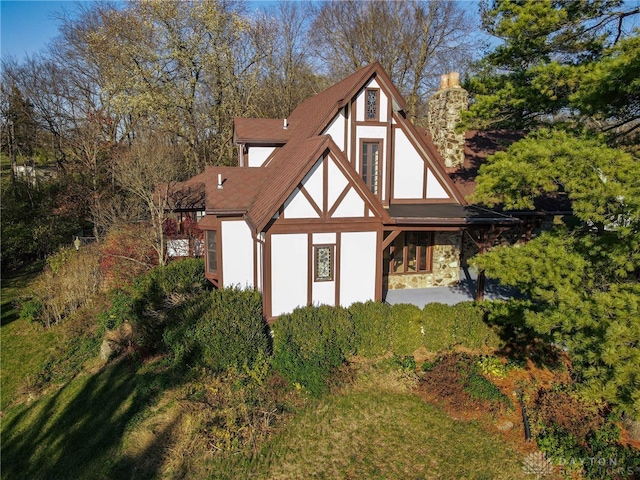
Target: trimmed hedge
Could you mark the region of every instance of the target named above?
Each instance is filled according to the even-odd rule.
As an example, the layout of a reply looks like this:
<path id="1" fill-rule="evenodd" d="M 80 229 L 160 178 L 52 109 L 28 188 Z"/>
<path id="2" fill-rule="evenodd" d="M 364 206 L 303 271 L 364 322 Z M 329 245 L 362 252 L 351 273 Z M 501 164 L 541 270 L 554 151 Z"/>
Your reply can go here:
<path id="1" fill-rule="evenodd" d="M 390 307 L 389 321 L 391 332 L 391 350 L 395 354 L 401 356 L 409 356 L 422 345 L 422 312 L 417 306 L 408 304 L 397 304 Z"/>
<path id="2" fill-rule="evenodd" d="M 327 389 L 326 383 L 332 370 L 340 366 L 347 358 L 355 353 L 355 341 L 356 337 L 352 319 L 348 310 L 341 307 L 319 306 L 309 306 L 294 310 L 291 314 L 280 317 L 274 325 L 274 352 L 273 363 L 276 368 L 287 381 L 302 385 L 315 395 L 319 395 Z"/>
<path id="3" fill-rule="evenodd" d="M 458 345 L 473 349 L 486 345 L 498 347 L 498 337 L 483 321 L 482 310 L 471 302 L 450 306 L 442 304 L 429 304 L 422 310 L 415 306 L 406 304 L 390 305 L 371 301 L 364 303 L 355 303 L 347 310 L 341 307 L 315 306 L 301 308 L 279 318 L 274 325 L 274 365 L 288 382 L 300 384 L 317 396 L 325 390 L 331 370 L 338 367 L 353 354 L 374 359 L 390 352 L 401 358 L 412 355 L 423 344 L 427 350 L 434 352 L 449 349 Z"/>
<path id="4" fill-rule="evenodd" d="M 354 327 L 356 339 L 357 354 L 367 358 L 374 358 L 383 355 L 391 349 L 391 333 L 392 329 L 389 320 L 391 307 L 387 304 L 371 301 L 364 303 L 354 303 L 349 308 L 349 312 L 351 316 Z"/>
<path id="5" fill-rule="evenodd" d="M 458 345 L 472 349 L 482 348 L 483 344 L 496 349 L 501 345 L 498 336 L 483 320 L 484 316 L 482 309 L 472 302 L 464 302 L 452 306 L 439 303 L 426 304 L 422 312 L 422 325 L 424 329 L 424 346 L 429 351 L 435 352 L 453 347 Z"/>

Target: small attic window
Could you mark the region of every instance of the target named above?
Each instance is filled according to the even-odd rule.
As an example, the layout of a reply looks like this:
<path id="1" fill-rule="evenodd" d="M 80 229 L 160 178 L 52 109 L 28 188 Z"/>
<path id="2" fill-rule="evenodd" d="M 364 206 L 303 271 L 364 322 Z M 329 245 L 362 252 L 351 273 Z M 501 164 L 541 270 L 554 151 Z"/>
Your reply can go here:
<path id="1" fill-rule="evenodd" d="M 365 119 L 369 121 L 378 121 L 378 109 L 379 89 L 368 89 L 365 91 L 366 105 L 366 112 Z"/>

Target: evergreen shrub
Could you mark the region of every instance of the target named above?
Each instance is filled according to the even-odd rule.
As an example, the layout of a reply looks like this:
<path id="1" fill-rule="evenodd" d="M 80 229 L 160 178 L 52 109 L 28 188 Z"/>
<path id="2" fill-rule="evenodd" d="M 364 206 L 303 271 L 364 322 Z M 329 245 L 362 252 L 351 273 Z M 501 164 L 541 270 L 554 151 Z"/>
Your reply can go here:
<path id="1" fill-rule="evenodd" d="M 319 306 L 309 306 L 294 310 L 291 314 L 280 316 L 274 325 L 274 353 L 273 362 L 275 367 L 287 381 L 303 386 L 314 395 L 319 395 L 326 390 L 328 379 L 332 370 L 340 366 L 347 358 L 355 353 L 355 332 L 349 311 L 341 307 Z"/>
<path id="2" fill-rule="evenodd" d="M 423 309 L 423 317 L 422 321 L 425 334 L 423 340 L 425 348 L 429 351 L 435 352 L 449 348 L 454 344 L 453 335 L 453 323 L 452 308 L 448 305 L 440 303 L 431 303 L 425 305 Z"/>
<path id="3" fill-rule="evenodd" d="M 188 305 L 191 298 L 196 296 L 206 288 L 206 280 L 204 276 L 204 267 L 202 259 L 185 259 L 172 262 L 165 266 L 159 266 L 135 278 L 132 285 L 120 291 L 116 290 L 111 293 L 111 307 L 100 319 L 110 328 L 115 327 L 124 320 L 129 320 L 133 327 L 135 343 L 150 351 L 159 351 L 163 349 L 162 337 L 167 326 L 181 316 L 179 312 Z"/>
<path id="4" fill-rule="evenodd" d="M 212 291 L 209 297 L 209 301 L 205 312 L 196 323 L 193 334 L 196 348 L 201 353 L 196 358 L 199 364 L 214 371 L 219 372 L 234 368 L 238 370 L 245 369 L 252 369 L 256 362 L 260 361 L 269 356 L 270 345 L 267 326 L 262 315 L 262 297 L 259 291 L 248 289 L 228 288 Z"/>
<path id="5" fill-rule="evenodd" d="M 410 355 L 422 345 L 422 313 L 420 309 L 414 305 L 406 304 L 392 305 L 390 309 L 389 322 L 391 330 L 391 350 L 397 355 L 402 356 L 406 356 Z"/>
<path id="6" fill-rule="evenodd" d="M 391 310 L 390 305 L 379 302 L 369 301 L 365 303 L 356 303 L 350 306 L 349 310 L 353 323 L 355 331 L 357 354 L 367 358 L 374 358 L 385 354 L 391 349 L 390 326 L 389 321 Z"/>
<path id="7" fill-rule="evenodd" d="M 464 302 L 452 306 L 439 303 L 426 304 L 422 311 L 422 325 L 424 329 L 424 345 L 427 350 L 434 352 L 449 349 L 457 345 L 472 349 L 477 349 L 485 345 L 496 348 L 500 345 L 499 339 L 493 329 L 484 322 L 482 309 L 472 302 Z"/>

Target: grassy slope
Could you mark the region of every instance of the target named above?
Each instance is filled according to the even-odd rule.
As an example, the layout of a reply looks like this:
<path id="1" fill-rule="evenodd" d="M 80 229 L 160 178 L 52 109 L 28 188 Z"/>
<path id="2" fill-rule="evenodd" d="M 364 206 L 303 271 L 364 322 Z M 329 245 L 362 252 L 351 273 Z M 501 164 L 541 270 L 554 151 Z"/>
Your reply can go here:
<path id="1" fill-rule="evenodd" d="M 191 445 L 199 427 L 188 414 L 179 419 L 181 393 L 172 388 L 182 382 L 165 377 L 160 364 L 156 362 L 141 367 L 125 359 L 107 366 L 94 374 L 83 373 L 31 403 L 15 403 L 7 408 L 7 403 L 18 399 L 17 393 L 24 377 L 36 373 L 51 350 L 64 339 L 58 331 L 38 329 L 17 318 L 9 303 L 27 284 L 31 277 L 25 276 L 2 281 L 2 401 L 5 416 L 2 420 L 2 478 L 56 479 L 167 478 L 254 478 L 522 478 L 521 456 L 499 437 L 492 436 L 473 423 L 455 421 L 407 390 L 406 383 L 387 373 L 375 371 L 360 375 L 356 383 L 340 392 L 329 395 L 298 413 L 267 442 L 260 454 L 252 459 L 243 455 L 211 455 L 207 452 L 179 449 L 175 445 Z M 171 402 L 170 410 L 156 407 L 163 391 L 167 392 L 160 403 Z"/>
<path id="2" fill-rule="evenodd" d="M 2 478 L 54 479 L 59 478 L 92 479 L 127 478 L 124 470 L 131 474 L 131 461 L 119 448 L 128 428 L 135 426 L 149 404 L 153 391 L 149 386 L 148 372 L 137 372 L 128 362 L 120 361 L 92 375 L 82 374 L 58 390 L 50 393 L 30 405 L 23 404 L 9 409 L 2 425 L 3 450 L 2 455 Z"/>
<path id="3" fill-rule="evenodd" d="M 366 478 L 377 479 L 433 478 L 450 479 L 473 478 L 524 478 L 521 468 L 521 456 L 499 437 L 487 433 L 474 423 L 455 421 L 404 388 L 402 383 L 388 374 L 364 377 L 340 393 L 330 394 L 294 415 L 263 447 L 260 454 L 252 460 L 242 454 L 214 454 L 213 458 L 205 452 L 179 449 L 173 446 L 191 442 L 196 431 L 172 420 L 166 409 L 153 407 L 168 384 L 157 384 L 162 374 L 153 364 L 140 368 L 124 359 L 92 375 L 81 374 L 56 392 L 51 392 L 32 404 L 11 407 L 3 421 L 2 478 L 54 479 L 59 478 L 95 479 L 126 478 L 250 478 Z M 176 467 L 186 461 L 192 468 Z"/>
<path id="4" fill-rule="evenodd" d="M 0 356 L 0 409 L 4 410 L 11 402 L 15 400 L 26 378 L 36 373 L 40 368 L 43 362 L 55 348 L 57 342 L 62 341 L 62 336 L 59 331 L 42 329 L 18 317 L 18 313 L 13 306 L 13 302 L 24 290 L 37 273 L 37 271 L 25 273 L 14 277 L 2 279 L 1 301 Z"/>
<path id="5" fill-rule="evenodd" d="M 214 463 L 212 478 L 258 478 L 283 479 L 328 478 L 407 479 L 431 478 L 448 479 L 474 478 L 509 479 L 526 478 L 521 469 L 522 455 L 518 453 L 501 438 L 487 433 L 474 423 L 453 420 L 438 408 L 426 403 L 414 394 L 394 387 L 398 385 L 396 381 L 385 376 L 361 380 L 341 394 L 328 396 L 317 405 L 299 414 L 263 448 L 262 455 L 250 465 L 238 461 L 234 468 L 224 461 Z"/>

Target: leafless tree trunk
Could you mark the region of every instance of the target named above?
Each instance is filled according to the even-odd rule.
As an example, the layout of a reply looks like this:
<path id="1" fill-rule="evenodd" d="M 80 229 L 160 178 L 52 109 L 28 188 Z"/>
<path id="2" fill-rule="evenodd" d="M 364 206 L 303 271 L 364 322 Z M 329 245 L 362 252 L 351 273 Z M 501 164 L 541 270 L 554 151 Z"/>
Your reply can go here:
<path id="1" fill-rule="evenodd" d="M 163 227 L 166 213 L 169 207 L 169 194 L 175 179 L 179 177 L 181 152 L 172 147 L 167 140 L 159 136 L 145 136 L 138 138 L 136 143 L 129 149 L 117 155 L 115 162 L 115 177 L 120 186 L 139 200 L 146 210 L 151 229 L 150 242 L 158 257 L 158 265 L 165 265 L 167 260 L 165 240 L 163 232 Z"/>
<path id="2" fill-rule="evenodd" d="M 357 69 L 375 61 L 380 62 L 407 100 L 407 112 L 411 117 L 419 119 L 425 116 L 424 105 L 427 92 L 436 88 L 439 76 L 450 69 L 463 70 L 477 48 L 471 40 L 472 23 L 465 10 L 468 4 L 451 0 L 407 0 L 403 1 L 383 0 L 332 0 L 316 6 L 316 16 L 311 31 L 311 37 L 317 48 L 318 59 L 326 65 L 328 75 L 334 80 L 343 78 Z"/>

